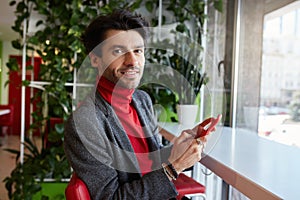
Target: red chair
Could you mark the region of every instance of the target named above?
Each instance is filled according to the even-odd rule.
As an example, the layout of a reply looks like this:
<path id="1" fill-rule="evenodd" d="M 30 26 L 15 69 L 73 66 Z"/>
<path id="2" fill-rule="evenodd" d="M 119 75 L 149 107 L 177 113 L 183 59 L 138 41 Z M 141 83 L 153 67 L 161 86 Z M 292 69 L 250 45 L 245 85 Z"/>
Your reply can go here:
<path id="1" fill-rule="evenodd" d="M 182 199 L 184 197 L 193 197 L 200 196 L 204 199 L 206 199 L 206 197 L 205 193 L 206 189 L 204 185 L 201 184 L 191 177 L 188 176 L 183 173 L 181 173 L 178 178 L 174 181 L 173 181 L 177 190 L 179 194 L 176 198 L 178 200 Z"/>
<path id="2" fill-rule="evenodd" d="M 174 183 L 176 188 L 179 193 L 179 194 L 176 199 L 181 199 L 185 196 L 189 197 L 196 196 L 200 196 L 204 199 L 206 198 L 205 193 L 205 186 L 204 186 L 196 181 L 192 178 L 182 173 L 181 173 L 177 179 Z M 84 182 L 80 179 L 78 177 L 74 172 L 72 176 L 72 177 L 65 191 L 66 200 L 90 200 L 90 196 L 86 186 Z"/>
<path id="3" fill-rule="evenodd" d="M 9 105 L 0 105 L 0 109 L 8 109 L 10 112 L 7 114 L 1 115 L 0 118 L 0 125 L 1 131 L 0 133 L 2 133 L 3 127 L 7 127 L 8 128 L 7 133 L 9 129 L 9 131 L 10 135 L 12 133 L 14 121 L 13 119 L 14 117 L 14 106 L 11 104 L 7 104 Z"/>
<path id="4" fill-rule="evenodd" d="M 74 172 L 73 174 L 70 181 L 65 190 L 65 192 L 66 200 L 90 200 L 90 196 L 87 188 L 84 182 L 80 179 L 78 177 Z"/>

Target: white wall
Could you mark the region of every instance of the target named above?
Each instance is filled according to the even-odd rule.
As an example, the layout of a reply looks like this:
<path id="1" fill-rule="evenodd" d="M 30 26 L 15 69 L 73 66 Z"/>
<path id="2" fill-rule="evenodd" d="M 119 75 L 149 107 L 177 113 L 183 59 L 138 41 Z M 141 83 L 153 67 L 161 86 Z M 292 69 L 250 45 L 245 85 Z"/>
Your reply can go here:
<path id="1" fill-rule="evenodd" d="M 0 103 L 3 104 L 7 104 L 8 102 L 8 86 L 4 87 L 5 84 L 9 77 L 8 76 L 8 68 L 6 67 L 6 63 L 7 63 L 9 59 L 9 55 L 20 55 L 22 54 L 11 46 L 11 41 L 2 41 L 3 48 L 2 49 L 2 71 L 1 76 L 2 74 L 1 91 L 1 96 Z"/>

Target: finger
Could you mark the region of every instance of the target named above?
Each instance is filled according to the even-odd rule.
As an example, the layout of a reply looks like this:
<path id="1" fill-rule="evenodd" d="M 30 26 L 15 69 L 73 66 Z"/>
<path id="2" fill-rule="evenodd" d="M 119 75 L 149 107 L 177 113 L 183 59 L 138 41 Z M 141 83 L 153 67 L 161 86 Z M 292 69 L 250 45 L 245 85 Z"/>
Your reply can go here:
<path id="1" fill-rule="evenodd" d="M 195 148 L 194 155 L 196 159 L 196 161 L 200 161 L 202 157 L 202 153 L 204 149 L 205 144 L 200 140 L 200 142 L 198 145 L 199 140 L 199 138 L 197 143 L 197 140 L 195 144 L 197 145 L 193 148 Z"/>
<path id="2" fill-rule="evenodd" d="M 193 142 L 189 147 L 177 160 L 185 165 L 184 169 L 185 168 L 189 167 L 193 165 L 201 159 L 203 147 L 197 144 L 196 139 L 193 139 Z"/>
<path id="3" fill-rule="evenodd" d="M 173 146 L 176 157 L 180 156 L 186 152 L 190 146 L 193 141 L 194 137 L 189 133 L 191 131 L 187 130 L 185 131 L 183 131 L 179 137 L 174 140 L 174 146 Z"/>
<path id="4" fill-rule="evenodd" d="M 200 127 L 201 130 L 202 129 L 204 128 L 200 125 L 202 124 L 199 124 L 195 126 L 192 130 L 197 133 Z"/>
<path id="5" fill-rule="evenodd" d="M 201 146 L 200 144 L 199 146 L 201 153 L 204 151 L 206 145 L 207 144 L 203 142 Z"/>
<path id="6" fill-rule="evenodd" d="M 201 138 L 197 138 L 195 139 L 197 144 L 200 145 L 204 145 L 203 140 L 202 142 Z"/>
<path id="7" fill-rule="evenodd" d="M 221 120 L 222 116 L 220 113 L 217 117 L 218 118 L 212 118 L 211 124 L 209 126 L 206 130 L 209 132 L 211 132 L 219 122 Z"/>
<path id="8" fill-rule="evenodd" d="M 204 129 L 200 124 L 196 126 L 192 129 L 195 134 L 195 138 L 201 136 L 202 131 L 204 131 Z"/>
<path id="9" fill-rule="evenodd" d="M 195 135 L 194 131 L 193 131 L 189 129 L 187 130 L 182 131 L 181 135 L 178 137 L 178 141 L 179 143 L 189 141 L 187 140 L 192 140 L 195 136 Z"/>
<path id="10" fill-rule="evenodd" d="M 192 136 L 191 137 L 195 138 L 197 134 L 196 130 L 195 132 L 194 129 L 188 129 L 184 131 Z"/>
<path id="11" fill-rule="evenodd" d="M 204 121 L 200 123 L 200 126 L 204 127 L 210 123 L 212 123 L 210 122 L 214 119 L 211 117 L 204 120 Z"/>
<path id="12" fill-rule="evenodd" d="M 202 152 L 206 145 L 206 141 L 207 141 L 206 137 L 200 137 L 196 139 L 196 143 L 199 144 L 197 145 L 201 147 L 201 152 Z"/>
<path id="13" fill-rule="evenodd" d="M 204 150 L 204 146 L 199 146 L 198 162 L 199 161 L 202 159 L 202 154 Z"/>
<path id="14" fill-rule="evenodd" d="M 199 146 L 205 147 L 206 143 L 206 138 L 204 137 L 200 137 L 202 138 L 198 138 L 197 137 L 196 142 L 198 145 Z"/>

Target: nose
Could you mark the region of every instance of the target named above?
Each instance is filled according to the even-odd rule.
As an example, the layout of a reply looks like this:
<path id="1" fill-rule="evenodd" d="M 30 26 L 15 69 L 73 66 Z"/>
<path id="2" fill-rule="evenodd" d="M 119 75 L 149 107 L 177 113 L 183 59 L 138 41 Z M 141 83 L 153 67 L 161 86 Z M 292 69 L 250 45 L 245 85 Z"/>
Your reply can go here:
<path id="1" fill-rule="evenodd" d="M 126 53 L 125 56 L 124 64 L 127 66 L 135 66 L 139 63 L 138 62 L 136 55 L 135 56 L 134 52 L 130 51 Z"/>

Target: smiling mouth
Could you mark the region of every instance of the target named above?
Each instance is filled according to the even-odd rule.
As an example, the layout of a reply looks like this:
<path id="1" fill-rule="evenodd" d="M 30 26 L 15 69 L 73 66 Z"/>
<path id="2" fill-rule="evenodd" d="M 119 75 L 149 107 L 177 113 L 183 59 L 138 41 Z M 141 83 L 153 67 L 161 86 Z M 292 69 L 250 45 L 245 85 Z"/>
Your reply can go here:
<path id="1" fill-rule="evenodd" d="M 130 69 L 122 69 L 118 72 L 121 73 L 124 78 L 128 78 L 132 79 L 130 78 L 135 78 L 139 76 L 140 70 L 137 68 L 134 68 Z"/>
<path id="2" fill-rule="evenodd" d="M 122 71 L 121 74 L 126 75 L 134 75 L 140 73 L 136 71 Z"/>

